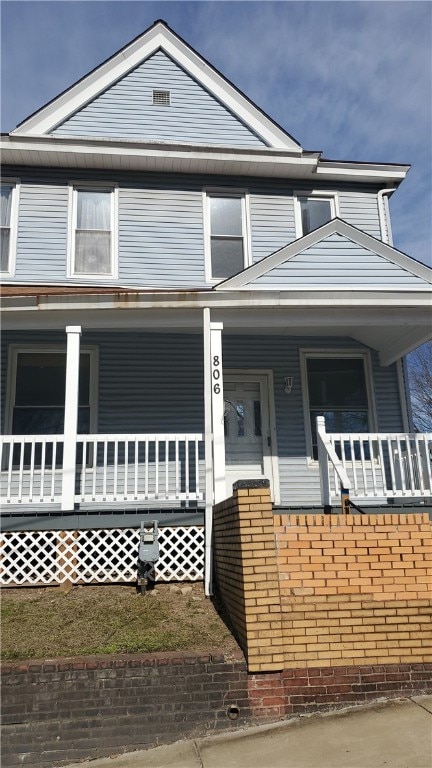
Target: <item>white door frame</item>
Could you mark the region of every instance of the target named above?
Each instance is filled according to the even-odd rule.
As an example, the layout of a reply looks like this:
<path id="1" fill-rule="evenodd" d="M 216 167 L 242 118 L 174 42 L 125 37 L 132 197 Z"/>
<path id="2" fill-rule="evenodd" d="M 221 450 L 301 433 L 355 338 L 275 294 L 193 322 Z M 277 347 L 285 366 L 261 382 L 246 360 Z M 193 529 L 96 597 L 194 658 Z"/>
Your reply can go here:
<path id="1" fill-rule="evenodd" d="M 273 371 L 268 369 L 230 369 L 223 370 L 224 381 L 257 382 L 260 384 L 261 399 L 261 405 L 263 420 L 263 426 L 267 420 L 268 435 L 263 435 L 263 458 L 264 472 L 270 481 L 270 487 L 272 499 L 275 505 L 280 504 L 280 491 L 277 446 L 277 439 L 275 409 L 274 394 Z"/>

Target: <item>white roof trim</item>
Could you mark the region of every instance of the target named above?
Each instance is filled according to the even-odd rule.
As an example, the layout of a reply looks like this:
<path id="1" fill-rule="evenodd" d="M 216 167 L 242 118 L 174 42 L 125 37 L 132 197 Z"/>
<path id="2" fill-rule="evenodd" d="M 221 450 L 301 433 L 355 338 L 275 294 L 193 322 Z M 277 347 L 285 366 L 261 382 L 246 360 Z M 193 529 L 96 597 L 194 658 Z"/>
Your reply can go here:
<path id="1" fill-rule="evenodd" d="M 162 49 L 271 147 L 301 153 L 303 148 L 227 81 L 163 23 L 159 22 L 50 103 L 31 116 L 11 133 L 18 135 L 39 135 L 49 133 L 57 126 L 100 94 L 158 50 Z"/>
<path id="2" fill-rule="evenodd" d="M 253 281 L 293 258 L 301 252 L 318 243 L 330 235 L 336 233 L 346 237 L 361 246 L 371 251 L 413 274 L 432 284 L 432 269 L 425 265 L 420 263 L 389 245 L 365 233 L 344 221 L 335 218 L 319 228 L 302 237 L 263 259 L 234 276 L 225 280 L 217 285 L 213 290 L 233 290 L 246 287 L 250 288 L 249 284 Z M 346 290 L 346 286 L 341 286 L 341 289 Z"/>

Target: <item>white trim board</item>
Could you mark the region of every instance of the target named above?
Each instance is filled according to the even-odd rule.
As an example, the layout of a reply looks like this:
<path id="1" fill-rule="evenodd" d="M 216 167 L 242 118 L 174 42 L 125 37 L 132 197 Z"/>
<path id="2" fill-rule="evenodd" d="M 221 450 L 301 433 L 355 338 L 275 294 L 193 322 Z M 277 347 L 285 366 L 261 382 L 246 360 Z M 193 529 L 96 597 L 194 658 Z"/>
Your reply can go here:
<path id="1" fill-rule="evenodd" d="M 158 21 L 150 28 L 55 99 L 26 120 L 12 132 L 16 135 L 38 135 L 48 133 L 108 88 L 158 50 L 162 50 L 168 55 L 243 122 L 269 146 L 300 154 L 303 148 L 242 94 L 162 22 Z"/>
<path id="2" fill-rule="evenodd" d="M 218 291 L 231 290 L 247 287 L 249 291 L 254 287 L 250 283 L 298 255 L 301 252 L 318 243 L 333 234 L 338 234 L 371 251 L 432 285 L 432 269 L 416 261 L 402 252 L 364 232 L 342 220 L 335 218 L 322 226 L 266 257 L 240 273 L 219 283 L 214 290 Z M 347 290 L 347 286 L 341 286 L 341 290 Z M 338 290 L 333 285 L 332 290 Z M 279 285 L 276 290 L 281 290 Z"/>

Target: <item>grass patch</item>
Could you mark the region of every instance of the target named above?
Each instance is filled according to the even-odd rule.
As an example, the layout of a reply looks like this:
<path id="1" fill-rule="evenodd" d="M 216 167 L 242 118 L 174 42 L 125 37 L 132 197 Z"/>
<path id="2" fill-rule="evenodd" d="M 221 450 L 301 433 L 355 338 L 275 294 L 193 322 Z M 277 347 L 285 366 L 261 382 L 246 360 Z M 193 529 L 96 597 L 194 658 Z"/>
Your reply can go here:
<path id="1" fill-rule="evenodd" d="M 168 585 L 158 585 L 154 593 L 140 596 L 132 585 L 111 586 L 113 585 L 74 587 L 70 592 L 62 592 L 59 588 L 3 589 L 1 605 L 2 625 L 2 660 L 12 660 L 103 654 L 186 650 L 204 652 L 232 653 L 238 646 L 211 601 L 205 598 L 201 584 L 194 584 L 189 595 L 173 593 Z"/>

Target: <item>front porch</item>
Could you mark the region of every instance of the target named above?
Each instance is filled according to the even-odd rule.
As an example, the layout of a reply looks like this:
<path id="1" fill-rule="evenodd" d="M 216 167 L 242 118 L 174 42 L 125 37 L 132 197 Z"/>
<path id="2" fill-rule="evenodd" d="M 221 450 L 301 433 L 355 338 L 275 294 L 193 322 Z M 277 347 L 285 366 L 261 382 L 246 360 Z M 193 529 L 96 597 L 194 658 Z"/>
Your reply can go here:
<path id="1" fill-rule="evenodd" d="M 2 411 L 5 427 L 1 445 L 1 495 L 3 526 L 3 580 L 9 584 L 127 581 L 135 578 L 138 530 L 142 517 L 158 518 L 163 546 L 156 577 L 166 580 L 202 579 L 206 567 L 206 586 L 210 584 L 212 505 L 231 495 L 232 483 L 239 479 L 268 478 L 275 507 L 340 511 L 342 489 L 356 505 L 396 509 L 398 504 L 424 504 L 432 497 L 430 458 L 431 436 L 410 433 L 403 367 L 382 349 L 374 350 L 352 336 L 337 335 L 333 309 L 318 319 L 313 313 L 294 313 L 287 328 L 286 309 L 252 310 L 148 311 L 144 330 L 140 307 L 123 309 L 82 313 L 85 327 L 69 326 L 59 330 L 57 313 L 25 311 L 10 314 L 2 338 L 6 388 Z M 327 389 L 340 382 L 331 404 L 312 400 L 312 392 L 323 370 Z M 64 391 L 50 385 L 52 369 L 58 379 L 63 365 Z M 330 421 L 315 430 L 316 414 L 325 412 Z M 45 421 L 51 429 L 28 429 L 25 424 L 39 425 Z M 46 380 L 39 376 L 45 366 Z M 339 423 L 339 431 L 328 426 Z"/>

